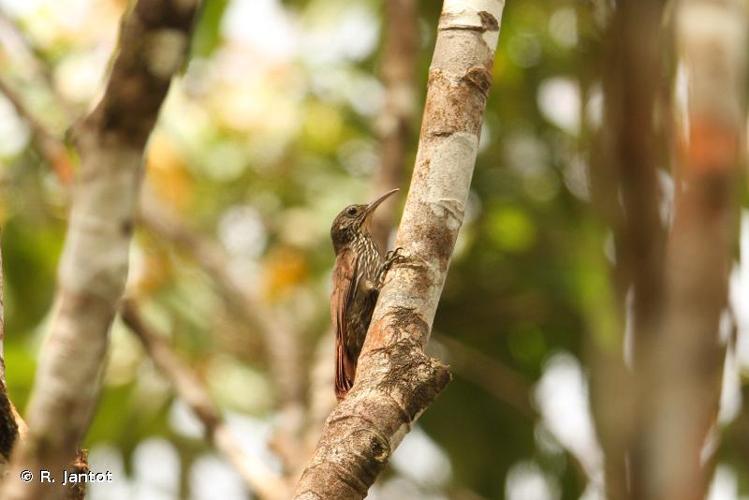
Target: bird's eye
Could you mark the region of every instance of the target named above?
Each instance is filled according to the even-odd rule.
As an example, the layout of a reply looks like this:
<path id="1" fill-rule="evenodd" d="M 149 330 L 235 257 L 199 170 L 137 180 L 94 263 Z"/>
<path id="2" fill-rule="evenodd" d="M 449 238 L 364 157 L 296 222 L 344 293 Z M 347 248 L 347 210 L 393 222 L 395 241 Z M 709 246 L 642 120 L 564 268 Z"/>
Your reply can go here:
<path id="1" fill-rule="evenodd" d="M 357 208 L 353 206 L 347 209 L 346 212 L 349 216 L 353 216 L 357 214 Z"/>

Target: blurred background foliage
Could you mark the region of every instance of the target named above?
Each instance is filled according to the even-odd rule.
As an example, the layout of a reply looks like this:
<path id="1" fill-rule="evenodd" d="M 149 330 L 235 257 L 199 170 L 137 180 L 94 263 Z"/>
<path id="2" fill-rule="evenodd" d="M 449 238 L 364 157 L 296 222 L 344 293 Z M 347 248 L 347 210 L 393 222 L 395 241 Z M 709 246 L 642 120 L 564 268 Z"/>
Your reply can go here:
<path id="1" fill-rule="evenodd" d="M 601 466 L 587 406 L 585 359 L 587 326 L 599 320 L 609 292 L 605 233 L 590 205 L 586 139 L 587 124 L 600 120 L 601 97 L 595 78 L 600 34 L 592 4 L 571 0 L 507 2 L 470 202 L 436 319 L 433 352 L 454 365 L 455 378 L 403 444 L 371 495 L 377 498 L 546 499 L 598 498 L 581 470 Z M 191 59 L 170 93 L 148 151 L 146 186 L 195 230 L 223 245 L 232 274 L 262 297 L 263 304 L 287 319 L 299 333 L 306 374 L 311 371 L 319 338 L 328 334 L 328 292 L 333 255 L 328 234 L 330 222 L 343 205 L 368 200 L 379 154 L 375 122 L 384 102 L 380 68 L 384 16 L 381 3 L 373 0 L 207 0 L 193 42 Z M 145 355 L 138 341 L 118 322 L 114 325 L 103 398 L 87 439 L 93 469 L 112 469 L 116 483 L 92 488 L 91 498 L 243 498 L 247 494 L 235 473 L 202 441 L 200 428 Z M 142 228 L 133 242 L 129 287 L 153 323 L 170 334 L 176 349 L 206 381 L 248 449 L 279 466 L 267 442 L 277 421 L 274 385 L 256 332 L 231 315 L 213 279 L 184 252 Z M 66 226 L 67 194 L 32 145 L 30 129 L 0 97 L 0 219 L 5 279 L 7 376 L 11 398 L 23 409 L 29 394 L 55 287 L 55 275 Z M 34 113 L 59 136 L 95 101 L 108 65 L 125 0 L 1 0 L 4 12 L 22 29 L 35 54 L 28 54 L 4 21 L 0 26 L 0 68 Z M 416 110 L 421 111 L 440 2 L 419 2 L 420 41 Z M 719 471 L 723 482 L 749 495 L 748 466 L 733 452 Z M 511 405 L 486 382 L 496 368 L 521 388 L 520 404 Z M 410 171 L 416 147 L 418 116 L 410 139 L 405 168 Z M 468 351 L 455 353 L 450 338 Z"/>

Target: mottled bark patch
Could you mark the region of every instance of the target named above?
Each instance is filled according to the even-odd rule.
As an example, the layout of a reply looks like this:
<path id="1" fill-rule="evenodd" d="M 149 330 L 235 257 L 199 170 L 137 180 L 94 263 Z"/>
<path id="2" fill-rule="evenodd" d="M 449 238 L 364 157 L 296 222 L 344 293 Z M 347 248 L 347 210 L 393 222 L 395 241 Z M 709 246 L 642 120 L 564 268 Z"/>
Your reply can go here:
<path id="1" fill-rule="evenodd" d="M 480 131 L 482 122 L 482 114 L 486 101 L 487 84 L 492 79 L 485 69 L 483 74 L 472 67 L 462 78 L 455 82 L 441 70 L 435 69 L 430 72 L 429 81 L 429 91 L 425 105 L 424 120 L 424 130 L 428 136 L 443 136 L 458 132 L 465 132 L 478 135 Z"/>
<path id="2" fill-rule="evenodd" d="M 73 474 L 86 474 L 89 472 L 88 457 L 87 450 L 80 449 L 69 471 Z M 65 497 L 68 500 L 84 500 L 86 495 L 86 482 L 81 482 L 77 483 L 68 483 L 68 491 Z"/>
<path id="3" fill-rule="evenodd" d="M 431 258 L 434 257 L 439 264 L 441 269 L 446 269 L 453 249 L 458 228 L 452 229 L 448 226 L 446 220 L 430 220 L 414 220 L 410 228 L 413 235 L 420 241 L 426 242 L 432 254 L 428 256 L 431 262 L 435 262 Z M 426 290 L 432 285 L 432 281 L 426 273 L 428 266 L 421 266 L 416 274 L 421 274 L 423 278 L 420 282 L 419 286 L 421 290 Z M 430 204 L 424 203 L 420 203 L 427 210 L 431 212 L 431 208 Z M 454 222 L 451 226 L 455 227 Z"/>
<path id="4" fill-rule="evenodd" d="M 451 379 L 451 375 L 447 367 L 438 361 L 426 355 L 423 351 L 420 343 L 410 339 L 403 339 L 397 343 L 384 349 L 382 353 L 386 357 L 390 368 L 378 383 L 376 387 L 383 392 L 395 395 L 399 399 L 403 409 L 408 416 L 410 422 L 434 400 Z"/>
<path id="5" fill-rule="evenodd" d="M 353 449 L 360 449 L 367 450 L 367 454 L 377 463 L 384 464 L 389 457 L 391 452 L 389 444 L 386 438 L 379 433 L 365 428 L 363 429 L 356 429 L 351 435 L 354 444 Z"/>
<path id="6" fill-rule="evenodd" d="M 369 344 L 385 346 L 370 352 L 381 352 L 390 345 L 395 344 L 406 338 L 417 339 L 426 339 L 429 332 L 429 326 L 423 319 L 418 316 L 414 309 L 403 307 L 395 307 L 392 311 L 377 320 L 371 327 L 368 335 L 372 336 L 374 342 L 370 341 Z M 424 292 L 426 292 L 431 283 L 428 279 L 420 286 L 424 286 Z M 415 274 L 422 277 L 425 273 L 420 265 Z M 415 264 L 401 264 L 404 266 L 412 266 Z"/>
<path id="7" fill-rule="evenodd" d="M 440 21 L 440 30 L 462 30 L 475 31 L 479 33 L 483 33 L 489 31 L 499 31 L 499 23 L 497 18 L 487 11 L 479 11 L 478 16 L 481 24 L 470 24 L 462 21 L 466 20 L 465 12 L 455 13 L 450 12 L 442 14 Z"/>
<path id="8" fill-rule="evenodd" d="M 484 31 L 499 31 L 499 21 L 489 12 L 483 10 L 479 12 L 479 18 L 481 18 L 481 25 L 484 29 Z"/>
<path id="9" fill-rule="evenodd" d="M 469 69 L 463 79 L 465 81 L 473 86 L 486 98 L 492 83 L 492 76 L 490 71 L 486 67 L 480 66 L 474 66 Z"/>
<path id="10" fill-rule="evenodd" d="M 372 385 L 379 391 L 391 395 L 405 413 L 409 422 L 432 401 L 451 379 L 446 366 L 424 354 L 422 347 L 422 340 L 428 338 L 429 326 L 412 308 L 396 307 L 378 321 L 372 331 L 381 330 L 385 345 L 365 352 L 360 359 L 361 372 L 370 374 L 377 373 Z M 383 372 L 382 367 L 388 367 Z"/>

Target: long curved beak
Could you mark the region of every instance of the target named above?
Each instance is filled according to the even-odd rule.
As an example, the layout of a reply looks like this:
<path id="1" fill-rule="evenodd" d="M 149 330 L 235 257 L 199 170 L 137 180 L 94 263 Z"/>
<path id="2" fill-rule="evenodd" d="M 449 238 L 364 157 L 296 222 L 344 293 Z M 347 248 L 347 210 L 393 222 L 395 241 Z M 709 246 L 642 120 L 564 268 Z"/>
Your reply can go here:
<path id="1" fill-rule="evenodd" d="M 400 190 L 396 188 L 385 193 L 375 200 L 368 204 L 365 210 L 363 220 L 369 217 L 379 205 L 389 197 Z"/>

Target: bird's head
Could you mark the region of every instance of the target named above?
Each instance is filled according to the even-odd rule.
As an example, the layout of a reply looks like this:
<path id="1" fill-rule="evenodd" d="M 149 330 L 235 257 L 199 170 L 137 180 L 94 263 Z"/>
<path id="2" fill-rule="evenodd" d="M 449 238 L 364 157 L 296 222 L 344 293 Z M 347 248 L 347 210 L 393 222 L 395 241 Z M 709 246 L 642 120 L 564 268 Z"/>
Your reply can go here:
<path id="1" fill-rule="evenodd" d="M 375 200 L 368 204 L 358 204 L 350 205 L 343 209 L 335 218 L 331 227 L 331 237 L 336 254 L 342 249 L 356 239 L 357 235 L 368 232 L 366 222 L 377 207 L 390 196 L 399 190 L 396 188 L 384 194 Z"/>

